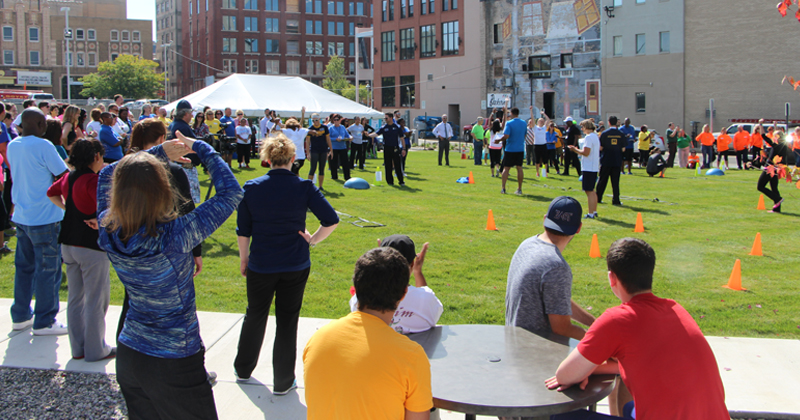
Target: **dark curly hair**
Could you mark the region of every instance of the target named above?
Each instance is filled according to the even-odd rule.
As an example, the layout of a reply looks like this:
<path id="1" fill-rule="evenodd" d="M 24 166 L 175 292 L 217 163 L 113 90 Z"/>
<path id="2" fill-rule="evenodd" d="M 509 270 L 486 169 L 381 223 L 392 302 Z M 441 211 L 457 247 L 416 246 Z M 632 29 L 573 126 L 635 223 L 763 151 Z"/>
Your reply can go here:
<path id="1" fill-rule="evenodd" d="M 359 310 L 368 309 L 379 311 L 394 311 L 404 296 L 409 280 L 409 264 L 405 257 L 395 249 L 386 247 L 371 249 L 359 258 L 356 264 L 353 280 L 358 300 Z"/>
<path id="2" fill-rule="evenodd" d="M 103 147 L 99 140 L 92 138 L 78 139 L 73 143 L 69 158 L 69 163 L 77 170 L 87 169 L 95 160 L 95 158 L 98 153 L 102 155 L 105 152 Z"/>

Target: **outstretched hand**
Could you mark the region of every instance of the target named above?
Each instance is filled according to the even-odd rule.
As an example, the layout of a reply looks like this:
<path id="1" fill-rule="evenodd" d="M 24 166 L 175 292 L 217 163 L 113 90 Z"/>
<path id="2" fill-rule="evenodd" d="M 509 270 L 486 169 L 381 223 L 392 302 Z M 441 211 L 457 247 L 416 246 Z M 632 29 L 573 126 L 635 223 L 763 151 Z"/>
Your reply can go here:
<path id="1" fill-rule="evenodd" d="M 169 160 L 174 161 L 180 163 L 185 163 L 192 162 L 184 156 L 192 152 L 190 148 L 187 147 L 185 143 L 180 140 L 170 140 L 172 141 L 167 141 L 162 144 L 163 149 L 167 156 Z"/>
<path id="2" fill-rule="evenodd" d="M 558 382 L 558 381 L 555 375 L 545 381 L 545 384 L 548 389 L 552 390 L 557 388 L 560 393 L 569 388 L 574 384 L 565 385 Z M 579 386 L 581 390 L 585 390 L 585 389 L 588 384 L 588 376 L 580 382 Z"/>
<path id="3" fill-rule="evenodd" d="M 429 241 L 423 244 L 421 251 L 417 255 L 414 261 L 412 268 L 412 272 L 416 272 L 421 271 L 429 245 Z"/>

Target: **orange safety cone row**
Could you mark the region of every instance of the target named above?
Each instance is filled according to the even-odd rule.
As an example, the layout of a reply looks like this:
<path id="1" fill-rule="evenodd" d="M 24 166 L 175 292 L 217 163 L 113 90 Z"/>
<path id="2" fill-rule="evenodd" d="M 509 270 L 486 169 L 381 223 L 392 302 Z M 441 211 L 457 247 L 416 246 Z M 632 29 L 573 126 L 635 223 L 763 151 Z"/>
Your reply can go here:
<path id="1" fill-rule="evenodd" d="M 744 291 L 748 289 L 743 288 L 741 284 L 741 263 L 738 258 L 735 262 L 729 281 L 727 285 L 721 286 L 723 287 L 738 291 Z"/>
<path id="2" fill-rule="evenodd" d="M 593 235 L 590 248 L 589 257 L 592 258 L 601 258 L 601 254 L 598 241 L 597 234 L 593 234 Z"/>
<path id="3" fill-rule="evenodd" d="M 757 210 L 766 210 L 764 200 L 764 196 L 765 195 L 761 194 L 758 201 Z"/>
<path id="4" fill-rule="evenodd" d="M 757 233 L 750 253 L 749 254 L 749 255 L 754 256 L 763 256 L 762 249 L 761 238 L 761 234 Z"/>
<path id="5" fill-rule="evenodd" d="M 637 218 L 635 226 L 634 232 L 638 233 L 642 233 L 645 232 L 641 213 L 637 213 Z"/>
<path id="6" fill-rule="evenodd" d="M 487 230 L 492 230 L 494 231 L 499 230 L 496 227 L 494 219 L 492 210 L 490 209 L 489 208 L 488 215 L 486 229 Z"/>

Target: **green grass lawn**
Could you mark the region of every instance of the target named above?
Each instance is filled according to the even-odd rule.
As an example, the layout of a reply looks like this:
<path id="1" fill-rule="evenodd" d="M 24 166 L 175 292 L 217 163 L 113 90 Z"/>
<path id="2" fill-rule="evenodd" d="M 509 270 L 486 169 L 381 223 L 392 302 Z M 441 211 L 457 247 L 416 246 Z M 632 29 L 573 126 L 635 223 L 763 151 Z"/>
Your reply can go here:
<path id="1" fill-rule="evenodd" d="M 574 273 L 573 298 L 596 316 L 618 303 L 607 285 L 605 260 L 588 258 L 592 234 L 597 234 L 603 256 L 614 240 L 631 235 L 649 241 L 658 256 L 653 290 L 657 295 L 677 300 L 692 314 L 706 335 L 800 338 L 800 287 L 797 272 L 800 255 L 791 245 L 800 212 L 800 193 L 793 184 L 779 184 L 786 199 L 781 215 L 755 210 L 759 195 L 755 188 L 758 172 L 731 171 L 723 177 L 695 177 L 690 170 L 670 169 L 665 179 L 651 178 L 640 168 L 621 178 L 623 208 L 611 206 L 609 196 L 599 208 L 599 220 L 587 220 L 564 254 Z M 452 167 L 438 167 L 436 152 L 424 151 L 410 153 L 406 188 L 382 186 L 363 191 L 344 189 L 341 181 L 325 180 L 326 195 L 337 211 L 387 225 L 379 228 L 359 228 L 344 217 L 335 233 L 311 251 L 312 267 L 301 316 L 335 318 L 346 314 L 355 259 L 375 245 L 376 239 L 396 233 L 408 234 L 419 246 L 431 242 L 424 269 L 427 280 L 445 306 L 441 324 L 477 323 L 503 324 L 507 268 L 514 252 L 523 239 L 542 232 L 541 220 L 551 199 L 559 195 L 570 195 L 586 206 L 586 198 L 574 173 L 569 177 L 555 175 L 539 180 L 527 166 L 523 197 L 500 194 L 500 179 L 490 177 L 488 166 L 479 167 L 451 152 Z M 245 282 L 239 271 L 234 215 L 204 243 L 204 270 L 196 280 L 198 310 L 243 313 L 246 305 Z M 0 259 L 0 297 L 13 297 L 13 254 Z M 736 259 L 741 259 L 743 284 L 749 291 L 737 292 L 724 288 Z M 764 257 L 747 256 L 757 231 L 763 235 Z M 255 163 L 252 170 L 234 170 L 241 183 L 266 172 Z M 112 269 L 111 304 L 121 304 L 122 288 Z M 369 171 L 353 171 L 353 175 L 374 182 L 374 171 L 381 160 L 368 160 Z M 485 231 L 488 210 L 492 208 L 499 231 Z M 633 232 L 637 211 L 643 215 L 646 233 Z M 458 184 L 454 181 L 474 170 L 475 185 Z M 309 231 L 316 229 L 317 221 L 310 212 Z M 201 175 L 204 195 L 209 182 Z M 515 190 L 515 180 L 509 180 L 509 191 Z M 61 300 L 66 300 L 66 285 L 62 287 Z"/>

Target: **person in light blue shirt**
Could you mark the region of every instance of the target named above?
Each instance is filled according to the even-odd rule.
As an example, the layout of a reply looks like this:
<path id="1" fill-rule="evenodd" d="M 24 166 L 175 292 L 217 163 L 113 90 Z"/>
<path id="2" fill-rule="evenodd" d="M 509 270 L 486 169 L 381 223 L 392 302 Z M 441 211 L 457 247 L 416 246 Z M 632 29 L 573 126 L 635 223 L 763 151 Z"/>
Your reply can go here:
<path id="1" fill-rule="evenodd" d="M 103 123 L 100 130 L 99 138 L 105 150 L 104 159 L 105 163 L 111 163 L 123 158 L 122 145 L 121 147 L 122 141 L 113 130 L 113 126 L 117 117 L 108 112 L 103 112 L 101 115 L 101 119 Z"/>
<path id="2" fill-rule="evenodd" d="M 17 245 L 15 259 L 14 302 L 11 308 L 12 330 L 19 331 L 32 326 L 34 335 L 67 335 L 67 328 L 55 320 L 59 307 L 58 293 L 61 282 L 61 258 L 57 241 L 64 212 L 45 195 L 55 179 L 69 170 L 50 141 L 41 138 L 46 128 L 46 117 L 37 107 L 24 110 L 21 120 L 22 136 L 8 143 L 7 156 L 14 184 L 12 199 L 15 208 L 12 219 L 17 227 Z M 34 293 L 36 297 L 35 309 L 31 311 L 30 304 Z"/>
<path id="3" fill-rule="evenodd" d="M 527 123 L 523 120 L 519 118 L 519 109 L 515 107 L 511 109 L 511 115 L 512 119 L 505 124 L 504 135 L 502 140 L 506 140 L 505 154 L 503 159 L 502 188 L 501 193 L 506 194 L 506 183 L 512 166 L 516 167 L 517 171 L 518 189 L 515 193 L 517 195 L 522 195 L 522 185 L 524 177 L 523 168 L 525 144 L 525 137 L 527 133 Z M 504 107 L 504 116 L 507 110 Z"/>
<path id="4" fill-rule="evenodd" d="M 338 165 L 342 167 L 344 174 L 344 179 L 347 180 L 350 178 L 350 163 L 347 151 L 348 142 L 353 138 L 346 128 L 341 125 L 342 116 L 333 114 L 332 119 L 333 123 L 329 128 L 333 156 L 330 165 L 331 179 L 335 180 L 338 179 Z"/>

